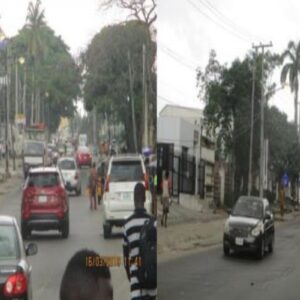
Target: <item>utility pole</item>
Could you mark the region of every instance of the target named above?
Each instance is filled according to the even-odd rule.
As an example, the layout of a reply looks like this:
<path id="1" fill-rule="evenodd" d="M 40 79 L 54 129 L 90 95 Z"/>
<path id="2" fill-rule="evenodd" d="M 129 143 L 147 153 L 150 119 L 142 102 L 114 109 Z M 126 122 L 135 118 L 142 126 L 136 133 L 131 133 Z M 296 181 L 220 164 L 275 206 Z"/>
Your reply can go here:
<path id="1" fill-rule="evenodd" d="M 262 60 L 261 79 L 261 94 L 260 113 L 261 118 L 260 123 L 260 168 L 259 189 L 259 196 L 263 198 L 264 180 L 264 106 L 265 102 L 264 87 L 264 49 L 266 48 L 273 47 L 272 42 L 268 43 L 270 44 L 264 44 L 260 43 L 260 45 L 254 47 L 257 47 L 257 49 L 261 48 L 262 50 Z"/>
<path id="2" fill-rule="evenodd" d="M 15 62 L 15 120 L 16 122 L 16 118 L 18 114 L 18 61 L 16 57 Z"/>
<path id="3" fill-rule="evenodd" d="M 96 104 L 94 104 L 93 111 L 93 136 L 94 152 L 95 152 L 97 148 L 97 139 L 96 134 L 97 136 L 96 131 L 96 113 L 97 109 L 96 108 Z"/>
<path id="4" fill-rule="evenodd" d="M 255 48 L 255 53 L 253 66 L 252 83 L 252 88 L 251 107 L 251 124 L 250 141 L 249 160 L 249 164 L 248 183 L 248 196 L 250 196 L 252 187 L 252 166 L 253 146 L 253 139 L 254 115 L 254 107 L 255 87 L 255 80 L 256 64 L 257 50 L 257 46 L 253 46 L 254 50 Z"/>
<path id="5" fill-rule="evenodd" d="M 133 137 L 135 150 L 136 154 L 138 152 L 137 141 L 136 128 L 135 111 L 134 105 L 133 88 L 133 75 L 131 63 L 131 58 L 130 51 L 128 51 L 128 55 L 129 73 L 130 91 L 130 96 L 132 115 Z"/>
<path id="6" fill-rule="evenodd" d="M 6 152 L 5 154 L 6 158 L 6 175 L 9 176 L 9 149 L 8 144 L 9 136 L 9 108 L 10 88 L 10 60 L 9 45 L 7 45 L 6 52 L 6 97 L 5 106 L 6 110 L 5 125 L 5 136 L 6 144 L 5 142 Z"/>
<path id="7" fill-rule="evenodd" d="M 147 75 L 146 68 L 147 70 L 146 61 L 146 47 L 144 43 L 143 45 L 143 83 L 144 101 L 144 145 L 145 147 L 149 146 L 148 131 L 148 93 L 147 86 L 146 73 Z"/>

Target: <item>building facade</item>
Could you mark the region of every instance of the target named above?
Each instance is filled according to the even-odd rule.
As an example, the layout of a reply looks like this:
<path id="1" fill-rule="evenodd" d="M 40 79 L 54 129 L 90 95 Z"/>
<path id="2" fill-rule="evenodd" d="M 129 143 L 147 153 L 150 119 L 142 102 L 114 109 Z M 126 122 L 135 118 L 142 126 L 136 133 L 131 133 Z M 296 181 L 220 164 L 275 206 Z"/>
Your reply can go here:
<path id="1" fill-rule="evenodd" d="M 162 172 L 168 169 L 173 183 L 173 195 L 178 196 L 180 193 L 185 194 L 194 195 L 199 199 L 213 200 L 214 194 L 214 176 L 215 154 L 215 143 L 214 138 L 209 135 L 204 124 L 203 111 L 198 109 L 171 105 L 167 105 L 160 113 L 157 123 L 158 161 L 158 174 L 159 180 L 161 180 Z"/>

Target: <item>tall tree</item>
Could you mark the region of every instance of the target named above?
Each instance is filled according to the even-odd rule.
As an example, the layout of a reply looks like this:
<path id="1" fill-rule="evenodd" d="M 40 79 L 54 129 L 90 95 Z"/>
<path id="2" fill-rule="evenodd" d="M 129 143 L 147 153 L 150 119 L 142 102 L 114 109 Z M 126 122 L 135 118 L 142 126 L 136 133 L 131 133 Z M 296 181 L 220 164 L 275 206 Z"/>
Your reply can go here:
<path id="1" fill-rule="evenodd" d="M 198 70 L 197 77 L 200 90 L 199 96 L 204 99 L 206 104 L 204 112 L 210 126 L 217 136 L 217 155 L 225 148 L 225 153 L 232 157 L 235 177 L 234 182 L 236 196 L 240 193 L 245 193 L 247 188 L 249 163 L 248 165 L 250 132 L 251 108 L 252 70 L 254 61 L 252 52 L 242 60 L 237 59 L 229 66 L 220 64 L 216 58 L 216 54 L 213 50 L 210 55 L 209 62 L 204 72 Z M 257 66 L 255 101 L 254 112 L 254 133 L 259 133 L 259 108 L 261 72 L 259 72 L 261 64 L 261 56 L 256 60 Z M 258 175 L 259 161 L 259 134 L 254 134 L 253 163 L 253 173 Z M 268 51 L 265 56 L 265 77 L 275 68 L 273 57 Z M 270 86 L 266 88 L 269 90 Z"/>
<path id="2" fill-rule="evenodd" d="M 288 44 L 288 49 L 283 52 L 282 57 L 282 62 L 283 64 L 286 59 L 290 60 L 283 66 L 281 73 L 281 83 L 285 83 L 287 79 L 287 75 L 288 77 L 290 88 L 292 93 L 294 93 L 294 119 L 295 127 L 297 128 L 297 132 L 299 135 L 298 122 L 298 97 L 299 85 L 298 74 L 300 71 L 300 42 L 296 43 L 292 41 L 291 40 Z"/>
<path id="3" fill-rule="evenodd" d="M 130 13 L 129 17 L 133 17 L 138 20 L 145 22 L 149 28 L 153 23 L 154 23 L 157 17 L 156 12 L 156 0 L 100 0 L 100 7 L 105 9 L 114 6 L 116 6 L 123 9 L 127 9 Z"/>
<path id="4" fill-rule="evenodd" d="M 33 60 L 34 71 L 32 74 L 32 84 L 34 88 L 32 91 L 32 114 L 31 118 L 32 122 L 36 121 L 39 122 L 41 118 L 40 114 L 41 112 L 40 93 L 40 89 L 36 74 L 44 54 L 46 50 L 45 44 L 43 40 L 42 29 L 46 26 L 44 11 L 41 7 L 41 1 L 37 0 L 35 4 L 32 2 L 29 3 L 27 15 L 26 19 L 27 21 L 26 28 L 28 29 L 27 33 L 28 43 L 28 49 L 30 58 Z M 34 103 L 36 108 L 35 115 L 34 119 L 34 109 L 33 111 Z"/>
<path id="5" fill-rule="evenodd" d="M 124 23 L 106 27 L 98 34 L 93 39 L 86 52 L 84 60 L 86 64 L 86 70 L 84 91 L 85 97 L 85 105 L 88 110 L 92 109 L 93 105 L 97 106 L 99 111 L 106 114 L 106 120 L 112 121 L 115 117 L 125 127 L 126 133 L 126 139 L 128 147 L 133 147 L 132 139 L 133 135 L 131 107 L 132 102 L 128 101 L 130 95 L 129 68 L 128 53 L 130 53 L 130 58 L 131 70 L 133 74 L 133 98 L 135 109 L 135 115 L 138 132 L 138 146 L 141 146 L 142 135 L 143 131 L 143 114 L 142 71 L 142 44 L 148 44 L 148 57 L 152 65 L 155 58 L 156 48 L 156 44 L 151 40 L 148 28 L 144 22 L 134 20 Z M 156 98 L 154 92 L 149 94 L 149 103 L 156 106 Z M 154 70 L 150 70 L 152 75 L 150 77 L 153 82 L 156 77 Z"/>

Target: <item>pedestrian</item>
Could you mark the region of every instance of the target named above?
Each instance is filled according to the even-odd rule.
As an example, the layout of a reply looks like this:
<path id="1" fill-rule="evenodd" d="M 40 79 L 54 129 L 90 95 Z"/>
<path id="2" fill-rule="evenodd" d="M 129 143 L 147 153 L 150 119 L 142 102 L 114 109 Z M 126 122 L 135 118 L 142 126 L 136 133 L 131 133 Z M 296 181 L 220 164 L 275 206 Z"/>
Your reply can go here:
<path id="1" fill-rule="evenodd" d="M 134 189 L 134 200 L 135 208 L 134 212 L 126 221 L 124 227 L 123 247 L 124 265 L 130 285 L 131 295 L 131 300 L 152 300 L 156 299 L 157 292 L 156 271 L 157 273 L 156 255 L 156 220 L 147 213 L 144 207 L 146 195 L 145 188 L 142 183 L 137 183 Z"/>
<path id="2" fill-rule="evenodd" d="M 89 183 L 88 188 L 89 188 L 90 206 L 90 210 L 97 209 L 96 198 L 97 177 L 96 165 L 95 162 L 94 162 L 90 171 L 89 178 Z"/>
<path id="3" fill-rule="evenodd" d="M 161 225 L 167 227 L 167 220 L 169 211 L 170 203 L 171 187 L 171 183 L 169 179 L 169 173 L 170 172 L 166 171 L 161 185 L 162 191 L 161 203 L 162 205 L 162 212 Z"/>
<path id="4" fill-rule="evenodd" d="M 60 300 L 113 300 L 113 288 L 111 282 L 111 276 L 109 267 L 104 264 L 97 265 L 95 262 L 102 258 L 95 252 L 86 248 L 75 253 L 69 261 L 64 272 L 60 287 Z"/>

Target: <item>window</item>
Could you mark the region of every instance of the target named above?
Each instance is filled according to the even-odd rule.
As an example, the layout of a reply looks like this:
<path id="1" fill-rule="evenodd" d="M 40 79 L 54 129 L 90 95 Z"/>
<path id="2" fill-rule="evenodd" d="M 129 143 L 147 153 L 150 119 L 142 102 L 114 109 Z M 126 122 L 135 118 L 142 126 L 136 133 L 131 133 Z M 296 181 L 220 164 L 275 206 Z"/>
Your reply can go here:
<path id="1" fill-rule="evenodd" d="M 15 259 L 19 256 L 19 250 L 17 236 L 15 227 L 12 225 L 0 225 L 0 260 Z"/>
<path id="2" fill-rule="evenodd" d="M 35 187 L 52 187 L 56 186 L 60 184 L 59 174 L 57 173 L 52 173 L 48 172 L 50 173 L 31 173 L 29 178 L 28 181 L 28 186 Z"/>
<path id="3" fill-rule="evenodd" d="M 188 170 L 188 148 L 186 147 L 182 147 L 182 170 L 183 172 L 187 172 Z"/>
<path id="4" fill-rule="evenodd" d="M 233 209 L 232 215 L 248 217 L 257 218 L 261 219 L 263 215 L 263 205 L 261 201 L 254 198 L 248 197 L 243 197 L 239 198 Z"/>
<path id="5" fill-rule="evenodd" d="M 112 182 L 125 181 L 123 182 L 134 181 L 140 181 L 144 179 L 143 169 L 142 168 L 141 161 L 116 161 L 112 163 L 110 178 L 110 181 Z"/>
<path id="6" fill-rule="evenodd" d="M 25 146 L 24 150 L 24 154 L 29 155 L 44 155 L 44 145 L 41 143 L 36 143 L 30 142 L 32 143 L 26 143 Z"/>
<path id="7" fill-rule="evenodd" d="M 72 170 L 76 169 L 76 166 L 74 161 L 72 160 L 63 160 L 59 162 L 59 165 L 60 169 L 65 170 Z"/>

